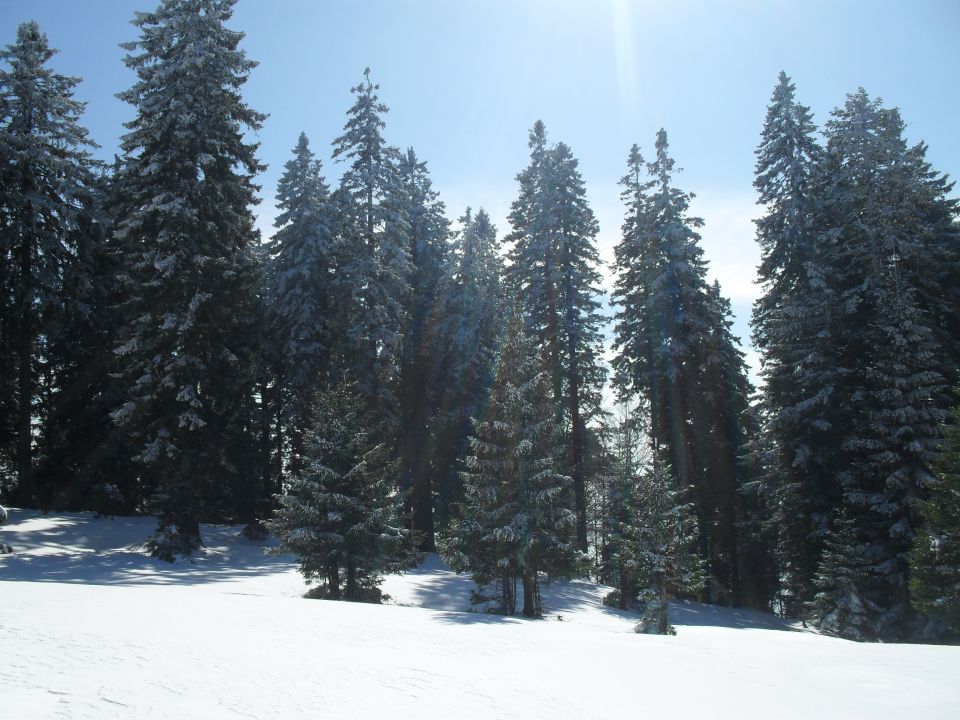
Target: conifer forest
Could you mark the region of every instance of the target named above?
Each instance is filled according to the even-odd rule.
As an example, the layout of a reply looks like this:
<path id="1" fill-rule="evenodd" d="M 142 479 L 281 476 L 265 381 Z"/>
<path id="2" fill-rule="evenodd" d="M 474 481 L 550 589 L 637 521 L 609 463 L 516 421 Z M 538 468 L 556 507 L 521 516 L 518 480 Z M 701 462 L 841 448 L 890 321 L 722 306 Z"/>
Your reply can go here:
<path id="1" fill-rule="evenodd" d="M 258 130 L 275 108 L 253 108 L 244 101 L 244 84 L 256 67 L 232 18 L 236 0 L 159 0 L 155 10 L 135 15 L 124 62 L 136 81 L 118 95 L 130 112 L 114 162 L 97 161 L 75 92 L 82 80 L 53 70 L 51 44 L 37 22 L 5 28 L 0 62 L 0 499 L 7 507 L 157 517 L 147 551 L 166 561 L 193 555 L 204 545 L 201 523 L 235 523 L 251 538 L 276 537 L 278 552 L 293 553 L 314 597 L 379 603 L 383 578 L 433 552 L 477 583 L 477 593 L 502 615 L 542 616 L 541 588 L 552 579 L 589 578 L 612 587 L 607 604 L 640 611 L 648 632 L 668 633 L 667 601 L 677 597 L 799 618 L 828 634 L 868 641 L 955 641 L 960 627 L 960 223 L 954 183 L 927 161 L 927 145 L 906 140 L 908 115 L 856 87 L 818 124 L 790 76 L 773 66 L 766 115 L 755 119 L 755 237 L 761 264 L 744 268 L 760 285 L 749 326 L 761 366 L 751 380 L 728 297 L 710 277 L 695 216 L 665 129 L 622 149 L 621 224 L 612 264 L 600 261 L 597 221 L 575 152 L 539 120 L 514 131 L 528 140 L 529 160 L 502 181 L 513 195 L 505 227 L 481 207 L 448 207 L 433 185 L 426 160 L 393 135 L 376 68 L 357 68 L 339 137 L 290 137 L 290 153 L 272 195 L 278 212 L 271 235 L 257 230 Z"/>

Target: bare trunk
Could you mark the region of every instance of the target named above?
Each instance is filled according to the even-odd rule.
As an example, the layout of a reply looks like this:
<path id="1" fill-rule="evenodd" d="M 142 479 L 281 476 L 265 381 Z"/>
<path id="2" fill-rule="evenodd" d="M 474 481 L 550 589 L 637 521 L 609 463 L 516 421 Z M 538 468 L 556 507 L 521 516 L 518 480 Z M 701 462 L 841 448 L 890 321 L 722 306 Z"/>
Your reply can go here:
<path id="1" fill-rule="evenodd" d="M 523 574 L 523 614 L 528 617 L 540 617 L 542 612 L 541 601 L 537 576 L 535 572 L 528 572 Z"/>

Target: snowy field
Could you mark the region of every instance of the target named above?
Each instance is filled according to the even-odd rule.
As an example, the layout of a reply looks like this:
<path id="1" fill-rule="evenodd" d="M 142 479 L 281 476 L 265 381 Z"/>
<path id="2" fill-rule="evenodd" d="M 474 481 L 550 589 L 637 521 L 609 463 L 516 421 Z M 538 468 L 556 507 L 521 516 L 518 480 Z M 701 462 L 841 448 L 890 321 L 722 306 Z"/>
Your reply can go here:
<path id="1" fill-rule="evenodd" d="M 544 592 L 547 620 L 507 619 L 467 612 L 471 582 L 446 570 L 434 556 L 413 572 L 386 580 L 391 605 L 374 606 L 300 599 L 305 588 L 290 558 L 265 556 L 258 545 L 238 537 L 239 528 L 204 526 L 207 550 L 194 561 L 170 565 L 145 557 L 139 546 L 154 528 L 151 518 L 94 519 L 86 514 L 45 515 L 14 510 L 0 540 L 15 547 L 15 555 L 0 556 L 0 717 L 25 720 L 37 718 L 451 718 L 595 719 L 606 718 L 889 718 L 899 720 L 960 719 L 960 647 L 859 644 L 817 635 L 768 615 L 679 602 L 670 609 L 676 637 L 640 636 L 631 631 L 637 618 L 601 607 L 602 588 L 586 582 L 559 583 Z"/>

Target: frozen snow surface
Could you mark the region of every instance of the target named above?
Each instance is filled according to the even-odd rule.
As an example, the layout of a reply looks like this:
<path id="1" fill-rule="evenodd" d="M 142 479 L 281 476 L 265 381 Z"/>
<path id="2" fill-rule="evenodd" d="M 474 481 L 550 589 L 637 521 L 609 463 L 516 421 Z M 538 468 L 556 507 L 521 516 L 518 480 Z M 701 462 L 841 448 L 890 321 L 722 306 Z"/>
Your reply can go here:
<path id="1" fill-rule="evenodd" d="M 586 582 L 557 583 L 544 592 L 547 618 L 536 622 L 468 612 L 471 583 L 430 555 L 420 568 L 383 584 L 393 604 L 376 606 L 301 599 L 305 587 L 290 557 L 265 556 L 260 545 L 241 538 L 238 527 L 204 526 L 205 551 L 192 562 L 165 563 L 145 557 L 140 545 L 155 527 L 151 518 L 95 519 L 85 514 L 44 515 L 14 509 L 0 536 L 16 553 L 0 556 L 0 717 L 24 720 L 55 718 L 451 718 L 594 719 L 622 717 L 811 719 L 841 718 L 960 719 L 960 647 L 859 644 L 818 635 L 768 615 L 688 603 L 671 606 L 675 638 L 633 634 L 634 616 L 600 606 L 605 589 Z"/>

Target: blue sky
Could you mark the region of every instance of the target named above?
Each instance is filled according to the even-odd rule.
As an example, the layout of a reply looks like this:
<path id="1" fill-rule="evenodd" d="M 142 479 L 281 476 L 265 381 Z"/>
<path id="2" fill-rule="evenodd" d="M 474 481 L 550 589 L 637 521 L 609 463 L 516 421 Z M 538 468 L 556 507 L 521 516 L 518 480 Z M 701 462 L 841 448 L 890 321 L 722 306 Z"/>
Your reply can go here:
<path id="1" fill-rule="evenodd" d="M 340 133 L 354 86 L 368 65 L 391 111 L 387 117 L 387 141 L 404 148 L 412 146 L 427 164 L 452 219 L 467 205 L 486 207 L 505 233 L 507 209 L 516 192 L 515 174 L 527 163 L 527 130 L 540 117 L 552 138 L 569 144 L 580 161 L 591 202 L 601 224 L 601 253 L 609 259 L 623 217 L 617 187 L 630 145 L 635 142 L 650 156 L 656 130 L 665 126 L 681 173 L 677 184 L 698 195 L 693 210 L 707 220 L 702 232 L 706 255 L 738 317 L 736 330 L 747 343 L 749 307 L 757 292 L 752 282 L 758 257 L 751 220 L 758 214 L 752 185 L 754 154 L 769 98 L 781 68 L 795 80 L 799 99 L 811 107 L 819 124 L 859 86 L 902 110 L 910 140 L 926 140 L 933 167 L 954 177 L 960 173 L 960 142 L 956 139 L 960 106 L 960 4 L 957 0 L 748 2 L 587 0 L 269 0 L 239 0 L 231 26 L 246 33 L 243 48 L 260 63 L 243 91 L 250 106 L 270 115 L 260 133 L 260 157 L 270 168 L 260 179 L 265 201 L 258 209 L 262 229 L 269 234 L 276 181 L 301 129 L 306 132 L 332 181 L 341 170 L 329 161 L 330 142 Z M 77 95 L 88 103 L 85 122 L 105 158 L 111 157 L 132 110 L 113 96 L 133 83 L 118 44 L 138 37 L 130 21 L 135 11 L 154 9 L 156 0 L 0 0 L 0 44 L 13 42 L 17 23 L 35 18 L 60 52 L 53 61 L 58 70 L 84 78 Z"/>

